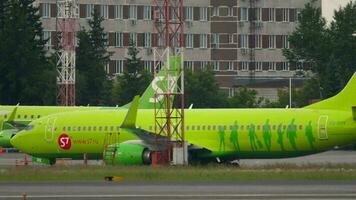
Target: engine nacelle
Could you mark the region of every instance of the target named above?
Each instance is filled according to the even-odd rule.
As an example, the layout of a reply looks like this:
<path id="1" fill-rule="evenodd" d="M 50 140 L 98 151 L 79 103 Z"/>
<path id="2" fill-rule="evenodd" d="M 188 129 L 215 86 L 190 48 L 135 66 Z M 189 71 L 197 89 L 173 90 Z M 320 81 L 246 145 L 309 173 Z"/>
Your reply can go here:
<path id="1" fill-rule="evenodd" d="M 0 147 L 7 148 L 11 148 L 13 147 L 10 142 L 11 138 L 19 131 L 16 129 L 5 129 L 7 130 L 0 131 Z"/>
<path id="2" fill-rule="evenodd" d="M 104 161 L 106 164 L 110 164 L 114 165 L 118 164 L 127 165 L 147 165 L 151 164 L 151 151 L 145 146 L 141 144 L 119 143 L 121 144 L 115 144 L 108 146 L 104 153 Z"/>

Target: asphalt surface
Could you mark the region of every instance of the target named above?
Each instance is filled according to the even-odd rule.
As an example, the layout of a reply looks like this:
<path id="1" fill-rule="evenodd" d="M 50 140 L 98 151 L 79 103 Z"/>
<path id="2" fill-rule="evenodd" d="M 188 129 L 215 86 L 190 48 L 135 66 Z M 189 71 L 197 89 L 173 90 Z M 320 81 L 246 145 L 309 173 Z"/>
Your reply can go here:
<path id="1" fill-rule="evenodd" d="M 352 164 L 356 164 L 356 151 L 329 151 L 327 152 L 306 156 L 294 158 L 280 159 L 248 159 L 240 160 L 240 164 L 243 166 L 258 166 L 278 164 L 294 164 L 298 165 L 317 164 L 346 164 L 344 163 Z M 13 166 L 16 164 L 16 160 L 21 164 L 25 158 L 25 154 L 19 153 L 4 153 L 0 155 L 0 166 Z M 56 162 L 59 164 L 67 164 L 72 165 L 79 164 L 83 164 L 83 161 L 73 160 L 60 160 Z M 88 164 L 91 165 L 98 165 L 102 164 L 102 161 L 98 160 L 90 160 Z M 28 159 L 31 160 L 31 156 L 27 156 Z M 36 163 L 29 163 L 33 165 L 36 165 Z"/>
<path id="2" fill-rule="evenodd" d="M 72 199 L 103 199 L 107 200 L 116 199 L 285 199 L 289 200 L 304 199 L 356 199 L 356 181 L 332 181 L 327 180 L 323 181 L 252 181 L 230 182 L 191 182 L 143 183 L 136 183 L 94 182 L 70 182 L 56 183 L 52 182 L 32 183 L 15 182 L 9 183 L 0 183 L 0 200 L 5 199 L 57 199 L 61 200 Z M 343 163 L 356 164 L 356 152 L 352 151 L 330 151 L 324 153 L 295 158 L 285 159 L 255 159 L 241 160 L 240 164 L 244 166 L 254 166 L 280 164 L 284 163 L 301 165 L 310 164 L 330 164 Z M 26 155 L 19 153 L 9 153 L 7 154 L 0 154 L 0 168 L 6 166 L 14 166 L 17 159 L 19 163 Z M 57 164 L 70 164 L 74 165 L 83 163 L 83 161 L 79 161 L 63 160 Z M 89 164 L 94 165 L 99 165 L 102 161 L 90 161 Z"/>
<path id="3" fill-rule="evenodd" d="M 217 183 L 213 182 L 163 183 L 123 183 L 101 182 L 52 183 L 0 183 L 0 199 L 356 199 L 356 181 L 245 181 L 232 183 L 226 182 L 221 182 Z"/>

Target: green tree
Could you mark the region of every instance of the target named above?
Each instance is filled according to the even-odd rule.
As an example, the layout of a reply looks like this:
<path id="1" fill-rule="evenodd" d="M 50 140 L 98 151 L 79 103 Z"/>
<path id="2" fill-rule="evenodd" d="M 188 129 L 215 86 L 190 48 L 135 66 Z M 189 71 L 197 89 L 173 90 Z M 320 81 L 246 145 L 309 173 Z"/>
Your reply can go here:
<path id="1" fill-rule="evenodd" d="M 214 108 L 225 107 L 227 106 L 226 101 L 227 95 L 219 90 L 219 86 L 211 69 L 208 66 L 206 69 L 195 71 L 194 73 L 189 70 L 185 72 L 185 106 L 188 107 L 192 104 L 194 105 L 194 108 Z"/>
<path id="2" fill-rule="evenodd" d="M 77 104 L 82 105 L 107 105 L 112 103 L 111 98 L 112 82 L 108 75 L 106 74 L 105 69 L 109 60 L 110 53 L 107 50 L 107 43 L 106 34 L 104 33 L 104 29 L 101 25 L 103 19 L 97 9 L 94 9 L 93 18 L 89 20 L 90 31 L 87 31 L 83 28 L 78 34 L 79 45 L 76 50 L 77 52 L 77 63 L 76 67 L 77 77 Z"/>
<path id="3" fill-rule="evenodd" d="M 150 83 L 153 77 L 148 71 L 144 69 L 142 63 L 141 58 L 137 57 L 139 52 L 137 48 L 134 43 L 134 41 L 130 40 L 130 46 L 128 50 L 128 57 L 126 57 L 126 65 L 127 71 L 124 71 L 123 75 L 117 77 L 117 81 L 114 85 L 113 92 L 113 96 L 116 104 L 123 105 L 131 101 L 132 101 L 133 97 L 138 94 L 142 94 L 147 87 Z"/>
<path id="4" fill-rule="evenodd" d="M 14 104 L 19 103 L 33 105 L 54 104 L 56 97 L 56 74 L 55 65 L 51 65 L 49 61 L 49 56 L 46 56 L 45 47 L 46 42 L 42 37 L 43 30 L 38 12 L 38 8 L 33 6 L 34 0 L 10 0 L 7 5 L 5 1 L 0 4 L 2 10 L 0 16 L 2 25 L 0 31 L 0 70 L 2 74 L 0 81 L 0 104 Z"/>
<path id="5" fill-rule="evenodd" d="M 237 89 L 239 90 L 236 92 L 235 92 L 234 96 L 228 99 L 229 107 L 234 108 L 252 108 L 259 107 L 263 99 L 257 99 L 257 93 L 255 90 L 246 88 L 247 87 L 242 87 Z"/>
<path id="6" fill-rule="evenodd" d="M 301 12 L 299 20 L 298 26 L 289 39 L 292 49 L 284 49 L 284 54 L 290 62 L 304 61 L 311 64 L 311 68 L 319 85 L 320 93 L 323 98 L 327 98 L 334 95 L 343 88 L 356 69 L 356 56 L 356 38 L 351 36 L 356 30 L 356 3 L 350 1 L 347 6 L 338 10 L 334 14 L 334 18 L 330 26 L 327 26 L 325 20 L 321 14 L 321 9 L 313 6 L 313 3 L 308 3 Z"/>

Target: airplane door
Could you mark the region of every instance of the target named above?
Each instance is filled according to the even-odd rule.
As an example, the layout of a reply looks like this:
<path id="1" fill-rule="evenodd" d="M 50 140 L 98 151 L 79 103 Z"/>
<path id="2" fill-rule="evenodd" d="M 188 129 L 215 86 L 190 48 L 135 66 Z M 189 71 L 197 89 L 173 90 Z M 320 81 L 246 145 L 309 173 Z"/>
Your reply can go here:
<path id="1" fill-rule="evenodd" d="M 45 130 L 45 140 L 48 142 L 52 142 L 54 138 L 54 133 L 56 118 L 48 118 L 46 123 Z"/>
<path id="2" fill-rule="evenodd" d="M 327 140 L 328 138 L 327 132 L 327 128 L 328 116 L 324 115 L 325 116 L 320 116 L 318 122 L 318 136 L 320 140 Z"/>

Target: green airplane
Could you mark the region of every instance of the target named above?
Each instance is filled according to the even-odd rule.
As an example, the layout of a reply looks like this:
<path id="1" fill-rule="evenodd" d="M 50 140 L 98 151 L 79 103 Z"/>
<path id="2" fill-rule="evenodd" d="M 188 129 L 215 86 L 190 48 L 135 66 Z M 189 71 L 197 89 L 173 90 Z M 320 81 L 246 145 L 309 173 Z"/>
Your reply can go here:
<path id="1" fill-rule="evenodd" d="M 19 104 L 15 106 L 0 106 L 0 147 L 7 148 L 11 148 L 13 147 L 10 142 L 10 139 L 16 135 L 20 130 L 28 129 L 28 125 L 33 121 L 44 117 L 49 115 L 66 112 L 81 111 L 91 111 L 96 112 L 96 110 L 117 109 L 123 109 L 128 108 L 130 104 L 125 105 L 121 107 L 87 107 L 83 106 L 75 107 L 51 106 L 19 106 Z M 154 93 L 155 90 L 160 89 L 160 84 L 161 86 L 163 80 L 166 80 L 165 76 L 168 74 L 165 71 L 161 70 L 158 75 L 151 83 L 145 91 L 140 101 L 140 108 L 153 109 L 155 100 Z M 180 57 L 176 58 L 172 57 L 170 60 L 170 64 L 172 68 L 170 79 L 177 77 L 177 71 L 175 71 L 179 65 L 180 61 Z"/>
<path id="2" fill-rule="evenodd" d="M 333 97 L 317 103 L 298 109 L 185 109 L 185 139 L 189 144 L 189 161 L 206 162 L 218 160 L 220 162 L 229 162 L 233 160 L 247 158 L 280 158 L 301 156 L 326 151 L 338 146 L 353 144 L 356 140 L 356 90 L 356 72 L 347 85 L 340 93 Z M 27 129 L 22 131 L 11 139 L 11 143 L 21 151 L 31 155 L 35 158 L 51 164 L 55 163 L 56 158 L 63 158 L 82 159 L 85 152 L 89 159 L 102 159 L 104 154 L 104 159 L 107 163 L 120 164 L 151 164 L 151 151 L 156 151 L 155 147 L 154 118 L 154 109 L 139 109 L 138 98 L 135 98 L 129 109 L 110 109 L 95 111 L 80 111 L 54 114 L 32 121 Z"/>

